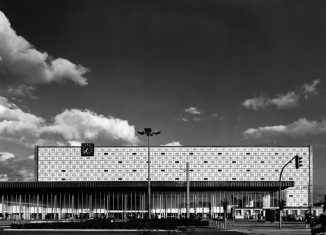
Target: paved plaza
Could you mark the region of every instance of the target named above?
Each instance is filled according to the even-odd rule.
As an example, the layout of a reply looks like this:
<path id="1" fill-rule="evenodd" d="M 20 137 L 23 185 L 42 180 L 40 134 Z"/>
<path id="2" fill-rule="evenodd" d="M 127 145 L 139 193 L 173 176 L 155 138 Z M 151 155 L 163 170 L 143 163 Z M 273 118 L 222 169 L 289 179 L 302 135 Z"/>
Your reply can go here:
<path id="1" fill-rule="evenodd" d="M 228 221 L 227 228 L 222 230 L 212 226 L 208 227 L 204 227 L 196 228 L 193 231 L 185 233 L 179 232 L 173 230 L 169 231 L 163 230 L 158 230 L 150 231 L 150 233 L 146 233 L 146 231 L 132 230 L 109 230 L 91 229 L 87 230 L 77 229 L 70 229 L 72 230 L 64 229 L 60 230 L 54 229 L 35 230 L 29 229 L 24 230 L 16 229 L 18 230 L 10 229 L 6 228 L 2 230 L 0 234 L 59 234 L 57 235 L 72 234 L 95 235 L 97 234 L 102 235 L 107 234 L 111 235 L 118 234 L 128 234 L 139 235 L 146 234 L 151 235 L 155 234 L 159 235 L 163 234 L 168 235 L 179 235 L 183 234 L 194 235 L 201 235 L 199 234 L 208 235 L 214 234 L 225 235 L 239 235 L 243 234 L 258 235 L 274 235 L 278 234 L 283 235 L 310 235 L 310 229 L 305 229 L 305 224 L 301 223 L 291 223 L 283 224 L 281 231 L 278 227 L 278 223 L 260 223 L 248 221 L 237 221 L 233 223 L 232 221 Z"/>

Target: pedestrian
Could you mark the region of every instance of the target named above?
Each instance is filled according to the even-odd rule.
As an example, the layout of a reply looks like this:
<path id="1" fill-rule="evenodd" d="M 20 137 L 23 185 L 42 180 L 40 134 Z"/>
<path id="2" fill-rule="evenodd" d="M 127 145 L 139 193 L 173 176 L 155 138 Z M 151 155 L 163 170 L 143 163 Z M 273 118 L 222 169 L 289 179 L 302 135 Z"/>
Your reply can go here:
<path id="1" fill-rule="evenodd" d="M 258 212 L 257 218 L 258 216 L 258 222 L 261 222 L 261 212 Z"/>
<path id="2" fill-rule="evenodd" d="M 317 233 L 324 232 L 326 231 L 326 207 L 325 209 L 324 207 L 323 212 L 319 217 L 319 218 L 314 225 L 321 224 L 321 227 L 319 228 L 312 229 L 311 232 L 312 235 L 316 235 Z"/>
<path id="3" fill-rule="evenodd" d="M 311 216 L 309 212 L 307 211 L 305 214 L 305 227 L 308 228 L 310 227 L 311 220 Z"/>

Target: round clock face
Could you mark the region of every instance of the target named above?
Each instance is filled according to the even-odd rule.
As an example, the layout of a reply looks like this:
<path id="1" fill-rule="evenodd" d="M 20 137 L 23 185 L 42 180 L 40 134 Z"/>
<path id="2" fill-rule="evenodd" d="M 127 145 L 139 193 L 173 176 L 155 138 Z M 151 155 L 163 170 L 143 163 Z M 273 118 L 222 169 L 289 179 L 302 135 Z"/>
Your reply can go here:
<path id="1" fill-rule="evenodd" d="M 81 148 L 81 155 L 84 156 L 94 156 L 94 144 L 90 143 L 82 143 Z"/>

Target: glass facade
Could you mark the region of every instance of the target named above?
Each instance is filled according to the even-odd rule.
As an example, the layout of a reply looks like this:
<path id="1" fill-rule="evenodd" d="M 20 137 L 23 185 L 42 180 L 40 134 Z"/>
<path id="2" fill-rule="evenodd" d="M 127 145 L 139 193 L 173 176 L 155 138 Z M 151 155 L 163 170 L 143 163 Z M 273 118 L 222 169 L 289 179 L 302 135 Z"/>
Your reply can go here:
<path id="1" fill-rule="evenodd" d="M 9 220 L 17 220 L 21 219 L 28 220 L 67 219 L 71 218 L 78 219 L 86 219 L 99 217 L 106 218 L 126 219 L 131 218 L 143 218 L 147 216 L 147 195 L 145 191 L 135 191 L 131 190 L 125 191 L 116 190 L 118 191 L 97 190 L 87 191 L 83 190 L 79 191 L 71 191 L 64 190 L 60 191 L 52 192 L 41 191 L 1 193 L 0 198 L 0 215 L 2 219 Z M 243 218 L 246 216 L 254 217 L 258 212 L 263 213 L 263 209 L 272 209 L 277 207 L 277 193 L 272 191 L 190 191 L 190 213 L 191 217 L 209 218 L 216 218 L 224 212 L 223 207 L 223 202 L 228 202 L 227 211 L 229 217 Z M 186 191 L 153 191 L 151 196 L 152 198 L 152 215 L 158 218 L 181 218 L 186 217 Z"/>

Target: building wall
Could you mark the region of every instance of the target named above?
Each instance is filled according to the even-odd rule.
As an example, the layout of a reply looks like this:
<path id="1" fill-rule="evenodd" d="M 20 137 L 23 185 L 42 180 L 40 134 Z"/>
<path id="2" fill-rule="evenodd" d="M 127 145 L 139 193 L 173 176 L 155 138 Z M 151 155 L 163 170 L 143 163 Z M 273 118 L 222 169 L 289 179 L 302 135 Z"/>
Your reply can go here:
<path id="1" fill-rule="evenodd" d="M 187 161 L 190 165 L 190 181 L 278 181 L 280 172 L 283 166 L 292 158 L 297 155 L 303 158 L 303 166 L 299 169 L 295 169 L 294 162 L 286 167 L 283 174 L 282 180 L 295 182 L 295 186 L 286 190 L 286 196 L 287 206 L 293 207 L 308 206 L 308 198 L 309 172 L 311 175 L 311 186 L 312 184 L 312 149 L 307 147 L 182 147 L 179 146 L 175 147 L 151 147 L 151 180 L 156 181 L 186 181 L 186 175 L 185 170 Z M 80 147 L 37 147 L 36 156 L 38 165 L 37 169 L 38 181 L 147 181 L 147 161 L 148 153 L 146 147 L 95 147 L 95 154 L 91 157 L 82 157 Z"/>

